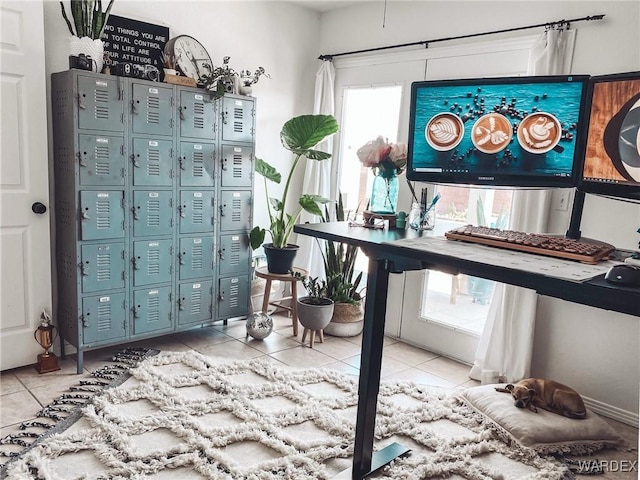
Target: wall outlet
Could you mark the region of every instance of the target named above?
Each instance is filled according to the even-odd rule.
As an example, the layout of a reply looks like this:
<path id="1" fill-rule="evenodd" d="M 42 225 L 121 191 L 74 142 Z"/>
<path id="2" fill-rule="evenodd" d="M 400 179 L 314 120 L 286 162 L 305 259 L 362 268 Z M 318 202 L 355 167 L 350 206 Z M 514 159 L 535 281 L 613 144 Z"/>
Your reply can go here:
<path id="1" fill-rule="evenodd" d="M 555 200 L 555 210 L 560 211 L 567 211 L 569 206 L 570 196 L 570 191 L 563 189 L 556 191 Z"/>

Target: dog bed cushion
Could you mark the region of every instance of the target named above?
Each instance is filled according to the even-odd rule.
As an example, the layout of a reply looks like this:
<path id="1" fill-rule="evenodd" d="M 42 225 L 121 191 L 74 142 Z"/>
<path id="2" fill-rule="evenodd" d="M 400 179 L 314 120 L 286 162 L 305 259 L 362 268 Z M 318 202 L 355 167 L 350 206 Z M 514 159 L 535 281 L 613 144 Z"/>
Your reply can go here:
<path id="1" fill-rule="evenodd" d="M 499 435 L 507 441 L 514 441 L 522 446 L 530 448 L 541 454 L 562 453 L 578 455 L 588 454 L 604 448 L 615 448 L 626 447 L 626 443 L 605 420 L 588 410 L 586 419 L 572 419 L 540 409 L 535 413 L 526 408 L 517 408 L 511 395 L 495 391 L 495 386 L 504 388 L 505 384 L 497 384 L 468 388 L 460 394 L 460 399 L 477 412 L 490 419 Z"/>

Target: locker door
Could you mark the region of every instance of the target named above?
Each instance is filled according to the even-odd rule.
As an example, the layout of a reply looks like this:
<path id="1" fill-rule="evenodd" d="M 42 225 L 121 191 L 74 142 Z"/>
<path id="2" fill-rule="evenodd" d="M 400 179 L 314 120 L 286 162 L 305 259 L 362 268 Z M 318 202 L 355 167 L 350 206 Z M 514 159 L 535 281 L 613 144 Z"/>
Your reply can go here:
<path id="1" fill-rule="evenodd" d="M 214 266 L 214 242 L 213 237 L 200 237 L 196 238 L 180 238 L 180 250 L 178 254 L 179 272 L 179 279 L 185 280 L 203 277 L 212 277 Z"/>
<path id="2" fill-rule="evenodd" d="M 125 252 L 123 243 L 81 245 L 81 262 L 79 266 L 83 293 L 125 288 Z"/>
<path id="3" fill-rule="evenodd" d="M 122 88 L 121 80 L 117 77 L 102 76 L 98 78 L 89 76 L 77 75 L 77 85 L 78 127 L 82 129 L 90 129 L 104 131 L 124 132 L 124 116 Z"/>
<path id="4" fill-rule="evenodd" d="M 80 191 L 80 215 L 81 240 L 87 240 L 113 238 L 120 238 L 124 237 L 124 192 L 120 191 Z"/>
<path id="5" fill-rule="evenodd" d="M 133 83 L 132 88 L 131 113 L 132 113 L 132 129 L 134 133 L 172 136 L 173 132 L 173 87 L 163 87 L 157 84 L 151 86 L 147 84 Z"/>
<path id="6" fill-rule="evenodd" d="M 133 185 L 138 186 L 171 186 L 173 173 L 172 169 L 173 163 L 173 145 L 171 140 L 145 139 L 133 138 L 133 152 L 131 158 L 132 162 L 133 180 Z"/>
<path id="7" fill-rule="evenodd" d="M 171 287 L 162 287 L 148 290 L 138 290 L 134 291 L 133 321 L 133 333 L 136 335 L 164 329 L 169 329 L 172 325 L 172 306 Z"/>
<path id="8" fill-rule="evenodd" d="M 214 99 L 212 95 L 182 90 L 180 93 L 180 106 L 179 113 L 180 119 L 179 123 L 180 127 L 180 136 L 185 137 L 208 139 L 215 139 L 215 124 L 216 116 Z"/>
<path id="9" fill-rule="evenodd" d="M 225 141 L 252 142 L 254 134 L 254 116 L 253 101 L 225 96 L 222 99 L 222 139 Z"/>
<path id="10" fill-rule="evenodd" d="M 218 313 L 218 318 L 226 318 L 246 315 L 248 312 L 249 288 L 249 280 L 247 276 L 236 276 L 238 277 L 223 278 L 219 280 Z"/>
<path id="11" fill-rule="evenodd" d="M 220 236 L 220 243 L 218 252 L 219 258 L 219 272 L 221 275 L 237 273 L 247 271 L 250 265 L 250 260 L 251 256 L 249 242 L 249 238 L 246 233 L 241 235 L 224 235 Z"/>
<path id="12" fill-rule="evenodd" d="M 86 297 L 82 299 L 82 315 L 80 319 L 82 328 L 83 340 L 84 345 L 109 341 L 127 337 L 126 320 L 125 294 L 121 293 L 108 295 L 91 297 Z"/>
<path id="13" fill-rule="evenodd" d="M 220 227 L 222 231 L 237 230 L 249 230 L 251 227 L 251 191 L 221 191 L 220 218 Z"/>
<path id="14" fill-rule="evenodd" d="M 180 233 L 200 233 L 213 231 L 213 219 L 214 213 L 213 192 L 209 191 L 184 191 L 180 192 L 181 203 L 178 210 L 179 210 Z"/>
<path id="15" fill-rule="evenodd" d="M 169 238 L 164 240 L 142 241 L 134 242 L 133 249 L 132 266 L 134 282 L 134 286 L 139 286 L 167 282 L 171 282 L 172 266 L 172 254 L 173 256 L 172 242 Z"/>
<path id="16" fill-rule="evenodd" d="M 251 187 L 253 168 L 253 149 L 250 147 L 242 146 L 222 145 L 222 155 L 220 163 L 221 173 L 221 187 Z"/>
<path id="17" fill-rule="evenodd" d="M 80 185 L 85 186 L 89 185 L 94 186 L 123 186 L 125 179 L 124 169 L 125 165 L 125 154 L 124 141 L 123 137 L 106 136 L 86 135 L 80 134 L 78 140 L 78 149 L 79 175 Z"/>
<path id="18" fill-rule="evenodd" d="M 180 179 L 180 186 L 191 186 L 214 187 L 215 144 L 196 143 L 188 142 L 182 142 L 180 145 L 179 165 Z"/>
<path id="19" fill-rule="evenodd" d="M 213 284 L 212 280 L 183 284 L 179 286 L 178 313 L 178 323 L 181 325 L 209 320 L 213 318 L 213 296 L 212 292 Z"/>
<path id="20" fill-rule="evenodd" d="M 134 236 L 147 236 L 168 235 L 172 233 L 173 229 L 173 195 L 171 191 L 133 191 L 134 205 L 132 209 L 133 214 Z"/>

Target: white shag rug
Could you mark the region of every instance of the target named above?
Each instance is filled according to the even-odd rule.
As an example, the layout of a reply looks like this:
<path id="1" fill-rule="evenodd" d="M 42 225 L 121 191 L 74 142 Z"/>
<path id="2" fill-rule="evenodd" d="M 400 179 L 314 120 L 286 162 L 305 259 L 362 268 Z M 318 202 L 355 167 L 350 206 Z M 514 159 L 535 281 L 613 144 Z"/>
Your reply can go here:
<path id="1" fill-rule="evenodd" d="M 8 466 L 7 474 L 10 479 L 232 479 L 330 479 L 351 465 L 357 398 L 357 380 L 334 371 L 323 369 L 296 370 L 264 360 L 230 362 L 192 352 L 163 353 L 145 360 L 131 371 L 132 377 L 124 383 L 97 395 L 78 421 L 66 431 L 48 437 Z M 404 479 L 443 478 L 481 480 L 489 479 L 548 480 L 564 478 L 568 470 L 554 459 L 541 457 L 533 451 L 504 443 L 488 423 L 452 395 L 407 382 L 383 382 L 380 389 L 376 433 L 376 450 L 396 441 L 412 449 L 411 455 L 396 460 L 374 478 Z"/>

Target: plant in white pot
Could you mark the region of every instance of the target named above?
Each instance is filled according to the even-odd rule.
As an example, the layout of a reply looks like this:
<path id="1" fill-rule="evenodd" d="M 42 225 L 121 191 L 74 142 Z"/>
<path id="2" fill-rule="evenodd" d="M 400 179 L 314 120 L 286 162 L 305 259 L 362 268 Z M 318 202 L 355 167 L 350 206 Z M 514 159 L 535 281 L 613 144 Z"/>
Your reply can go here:
<path id="1" fill-rule="evenodd" d="M 330 241 L 324 241 L 324 252 L 321 247 L 325 273 L 327 281 L 326 296 L 334 301 L 334 311 L 331 321 L 325 329 L 325 333 L 336 336 L 346 337 L 358 335 L 362 331 L 364 324 L 364 314 L 362 306 L 362 296 L 359 288 L 362 278 L 362 271 L 356 275 L 355 264 L 359 248 L 357 246 Z M 343 205 L 341 192 L 336 203 L 333 218 L 326 206 L 322 222 L 347 220 Z"/>
<path id="2" fill-rule="evenodd" d="M 291 270 L 298 246 L 288 243 L 295 224 L 303 210 L 318 216 L 323 216 L 319 205 L 330 201 L 319 195 L 302 194 L 293 212 L 286 211 L 289 191 L 295 170 L 303 158 L 319 161 L 330 159 L 331 154 L 313 149 L 316 145 L 329 136 L 337 133 L 338 123 L 332 115 L 302 115 L 291 119 L 285 123 L 280 133 L 281 144 L 295 155 L 287 176 L 285 186 L 281 198 L 269 197 L 267 180 L 279 184 L 283 176 L 270 164 L 259 158 L 255 158 L 255 171 L 264 177 L 267 196 L 267 206 L 270 224 L 268 229 L 257 226 L 250 231 L 250 244 L 254 250 L 263 246 L 267 260 L 268 271 L 272 273 L 285 274 Z M 271 237 L 272 243 L 264 243 L 267 230 Z"/>
<path id="3" fill-rule="evenodd" d="M 107 22 L 114 0 L 110 0 L 106 10 L 103 13 L 101 0 L 70 0 L 70 9 L 73 20 L 73 25 L 70 21 L 62 1 L 60 3 L 62 15 L 72 36 L 70 39 L 70 55 L 77 56 L 83 54 L 91 57 L 91 61 L 95 62 L 96 72 L 102 72 L 104 48 L 101 38 Z"/>
<path id="4" fill-rule="evenodd" d="M 291 274 L 300 281 L 307 291 L 308 295 L 297 299 L 297 311 L 298 319 L 305 330 L 302 339 L 304 343 L 307 331 L 310 331 L 310 346 L 313 347 L 315 332 L 319 332 L 321 341 L 322 341 L 322 330 L 330 323 L 334 309 L 334 301 L 327 297 L 327 282 L 324 280 L 321 281 L 316 277 L 305 276 L 296 271 Z"/>

